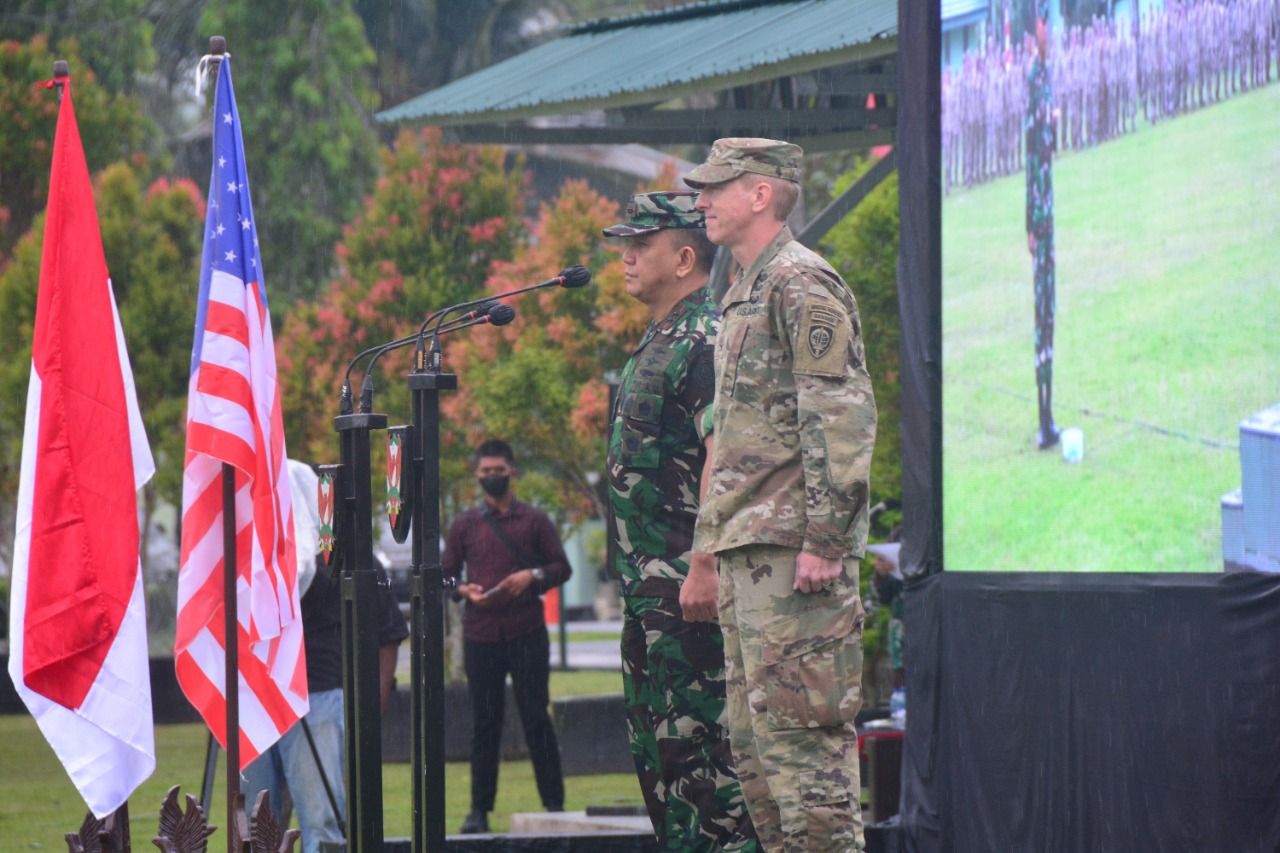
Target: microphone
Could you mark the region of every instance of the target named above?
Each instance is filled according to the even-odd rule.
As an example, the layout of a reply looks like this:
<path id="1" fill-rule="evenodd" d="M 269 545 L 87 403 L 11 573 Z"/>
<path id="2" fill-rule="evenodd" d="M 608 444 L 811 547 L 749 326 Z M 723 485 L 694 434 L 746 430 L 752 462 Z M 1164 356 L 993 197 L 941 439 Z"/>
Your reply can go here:
<path id="1" fill-rule="evenodd" d="M 502 326 L 511 323 L 516 315 L 515 309 L 499 301 L 492 304 L 484 307 L 483 311 L 477 309 L 440 327 L 435 331 L 439 334 L 444 334 L 474 325 L 489 324 L 496 326 Z"/>
<path id="2" fill-rule="evenodd" d="M 565 288 L 575 288 L 585 286 L 591 281 L 592 277 L 591 272 L 587 269 L 579 265 L 575 265 L 565 269 L 557 276 L 561 281 L 561 286 Z"/>
<path id="3" fill-rule="evenodd" d="M 489 303 L 443 325 L 438 323 L 433 330 L 430 357 L 432 370 L 439 370 L 441 346 L 439 340 L 440 335 L 478 324 L 487 323 L 497 326 L 509 324 L 515 317 L 515 309 L 505 304 L 494 300 Z M 425 369 L 424 361 L 423 340 L 419 336 L 414 357 L 415 370 Z M 477 318 L 476 315 L 483 311 L 483 315 Z"/>
<path id="4" fill-rule="evenodd" d="M 592 273 L 584 267 L 576 265 L 562 269 L 558 275 L 538 283 L 484 298 L 461 303 L 444 309 L 428 317 L 419 329 L 419 336 L 424 337 L 429 326 L 434 319 L 438 327 L 445 317 L 453 313 L 491 300 L 509 297 L 544 288 L 556 286 L 567 288 L 575 288 L 584 286 L 592 280 Z"/>
<path id="5" fill-rule="evenodd" d="M 457 311 L 478 306 L 487 306 L 500 299 L 547 287 L 558 286 L 566 288 L 576 288 L 586 286 L 592 279 L 592 273 L 583 266 L 575 265 L 561 270 L 558 275 L 541 282 L 495 295 L 461 303 L 433 312 L 423 321 L 416 335 L 408 336 L 389 343 L 368 348 L 355 356 L 348 365 L 341 391 L 339 405 L 341 415 L 352 414 L 352 393 L 350 378 L 356 364 L 370 354 L 376 354 L 365 372 L 366 377 L 382 352 L 416 340 L 415 357 L 415 369 L 422 370 L 425 356 L 425 336 L 428 328 L 434 321 L 438 330 L 446 316 Z M 488 321 L 494 325 L 503 325 L 511 321 L 498 322 L 491 316 Z M 365 395 L 362 387 L 362 409 Z M 451 327 L 449 331 L 455 330 L 460 327 Z"/>
<path id="6" fill-rule="evenodd" d="M 356 364 L 365 357 L 374 354 L 374 362 L 384 351 L 400 347 L 417 339 L 416 333 L 390 342 L 374 345 L 360 352 L 350 361 L 344 376 L 344 380 L 340 394 L 340 415 L 352 414 L 352 389 L 350 378 Z M 489 300 L 469 316 L 484 312 L 491 304 L 497 304 L 495 300 Z M 442 311 L 437 311 L 428 316 L 428 322 L 440 315 Z M 371 363 L 365 372 L 366 376 L 374 364 Z M 362 383 L 362 402 L 365 395 L 365 389 Z"/>

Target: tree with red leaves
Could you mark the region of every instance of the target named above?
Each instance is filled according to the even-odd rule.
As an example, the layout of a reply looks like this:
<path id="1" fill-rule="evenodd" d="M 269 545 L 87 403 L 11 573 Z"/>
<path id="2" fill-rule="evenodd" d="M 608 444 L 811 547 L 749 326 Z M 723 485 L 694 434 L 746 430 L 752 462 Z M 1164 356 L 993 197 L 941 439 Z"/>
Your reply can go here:
<path id="1" fill-rule="evenodd" d="M 501 148 L 442 145 L 439 130 L 402 133 L 393 147 L 382 151 L 382 174 L 357 219 L 346 227 L 336 253 L 340 272 L 317 301 L 299 301 L 287 315 L 277 345 L 289 446 L 293 456 L 315 461 L 333 461 L 337 455 L 332 419 L 338 412 L 338 396 L 348 361 L 361 349 L 414 331 L 432 310 L 481 295 L 492 262 L 510 257 L 523 231 L 517 212 L 525 194 L 520 162 L 508 170 Z M 408 420 L 408 392 L 400 376 L 408 369 L 407 352 L 389 354 L 376 366 L 376 411 L 390 413 L 393 423 Z M 357 394 L 361 373 L 355 375 Z"/>
<path id="2" fill-rule="evenodd" d="M 601 236 L 601 229 L 618 221 L 618 204 L 595 193 L 582 181 L 567 181 L 556 199 L 542 207 L 531 232 L 530 245 L 516 260 L 496 263 L 486 288 L 494 294 L 554 275 L 565 266 L 580 264 L 593 271 L 593 285 L 578 289 L 551 288 L 511 300 L 518 318 L 506 327 L 480 329 L 469 337 L 452 343 L 448 355 L 460 374 L 461 390 L 446 400 L 444 410 L 450 422 L 464 426 L 467 447 L 486 436 L 503 436 L 515 446 L 522 473 L 521 495 L 532 498 L 570 524 L 603 512 L 590 475 L 602 473 L 608 392 L 603 373 L 621 367 L 646 326 L 644 308 L 624 293 L 620 251 Z"/>

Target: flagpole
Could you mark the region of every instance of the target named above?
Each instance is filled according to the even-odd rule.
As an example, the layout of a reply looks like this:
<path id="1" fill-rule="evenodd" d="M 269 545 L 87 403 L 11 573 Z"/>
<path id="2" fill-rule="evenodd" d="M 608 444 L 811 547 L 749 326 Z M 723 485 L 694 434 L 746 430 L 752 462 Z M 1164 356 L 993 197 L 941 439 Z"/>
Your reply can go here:
<path id="1" fill-rule="evenodd" d="M 229 463 L 222 463 L 222 510 L 223 514 L 225 646 L 226 756 L 228 853 L 237 853 L 239 845 L 235 828 L 238 824 L 238 814 L 240 807 L 239 765 L 240 761 L 238 689 L 238 633 L 236 585 L 237 573 L 235 520 L 235 470 Z"/>
<path id="2" fill-rule="evenodd" d="M 240 783 L 238 621 L 235 471 L 233 466 L 224 462 L 221 467 L 222 488 L 224 607 L 224 655 L 225 719 L 227 846 L 228 853 L 238 853 L 239 843 L 237 828 L 240 824 L 241 800 Z M 226 52 L 225 37 L 213 36 L 209 39 L 210 68 L 216 85 L 222 57 Z"/>

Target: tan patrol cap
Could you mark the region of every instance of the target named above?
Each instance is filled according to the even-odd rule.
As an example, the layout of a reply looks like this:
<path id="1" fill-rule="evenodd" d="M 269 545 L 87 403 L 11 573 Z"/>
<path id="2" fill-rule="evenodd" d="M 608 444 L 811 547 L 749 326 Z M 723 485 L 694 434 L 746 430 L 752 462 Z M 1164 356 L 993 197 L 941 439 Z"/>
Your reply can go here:
<path id="1" fill-rule="evenodd" d="M 779 178 L 798 184 L 802 173 L 801 165 L 803 152 L 799 145 L 782 141 L 762 138 L 733 138 L 717 139 L 704 163 L 694 168 L 684 179 L 685 183 L 696 189 L 729 181 L 745 173 L 752 173 Z"/>

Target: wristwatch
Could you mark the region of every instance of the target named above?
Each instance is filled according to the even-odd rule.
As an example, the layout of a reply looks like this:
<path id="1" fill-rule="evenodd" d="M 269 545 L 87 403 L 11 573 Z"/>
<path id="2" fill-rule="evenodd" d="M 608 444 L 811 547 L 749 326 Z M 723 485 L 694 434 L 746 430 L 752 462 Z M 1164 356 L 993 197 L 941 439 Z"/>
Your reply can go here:
<path id="1" fill-rule="evenodd" d="M 535 567 L 530 569 L 531 572 L 536 583 L 542 585 L 545 581 L 545 573 L 542 567 Z"/>

